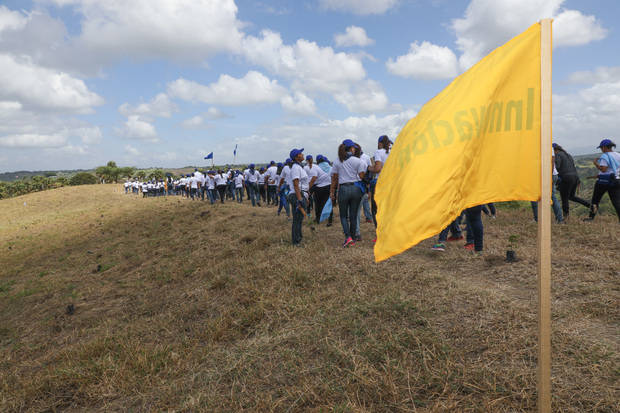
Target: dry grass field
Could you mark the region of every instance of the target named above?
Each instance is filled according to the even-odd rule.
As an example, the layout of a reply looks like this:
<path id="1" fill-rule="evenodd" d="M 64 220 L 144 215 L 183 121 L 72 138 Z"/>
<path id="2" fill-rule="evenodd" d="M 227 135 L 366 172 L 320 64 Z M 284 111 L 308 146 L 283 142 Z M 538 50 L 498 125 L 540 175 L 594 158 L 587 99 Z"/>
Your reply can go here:
<path id="1" fill-rule="evenodd" d="M 212 206 L 175 197 L 148 199 L 122 194 L 119 184 L 63 188 L 0 201 L 0 412 L 86 411 L 413 412 L 530 412 L 536 407 L 536 227 L 529 209 L 499 209 L 497 220 L 485 220 L 485 254 L 478 257 L 452 242 L 445 253 L 430 251 L 433 239 L 381 264 L 372 261 L 372 224 L 362 224 L 363 243 L 343 250 L 340 228 L 304 224 L 304 248 L 290 247 L 290 224 L 272 208 L 232 203 Z M 620 412 L 620 307 L 619 226 L 615 217 L 602 216 L 589 225 L 575 219 L 567 225 L 553 225 L 553 359 L 552 382 L 554 411 L 567 412 Z M 520 261 L 510 264 L 503 260 L 510 235 L 517 235 Z"/>

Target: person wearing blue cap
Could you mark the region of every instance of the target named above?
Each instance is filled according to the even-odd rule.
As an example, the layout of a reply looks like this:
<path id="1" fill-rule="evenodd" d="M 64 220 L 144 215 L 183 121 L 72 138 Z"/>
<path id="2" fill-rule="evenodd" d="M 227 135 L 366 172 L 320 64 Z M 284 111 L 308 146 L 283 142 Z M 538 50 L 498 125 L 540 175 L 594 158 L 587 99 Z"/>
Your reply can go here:
<path id="1" fill-rule="evenodd" d="M 292 160 L 288 157 L 285 162 L 280 171 L 279 177 L 278 192 L 281 198 L 284 197 L 285 204 L 284 207 L 287 214 L 287 218 L 290 216 L 289 211 L 290 207 L 288 203 L 288 195 L 292 189 L 288 186 L 288 176 L 290 172 L 290 167 L 292 164 Z M 278 210 L 278 215 L 280 215 L 281 207 Z"/>
<path id="2" fill-rule="evenodd" d="M 330 197 L 334 203 L 336 199 L 335 192 L 338 188 L 338 199 L 339 211 L 341 223 L 345 237 L 343 247 L 354 246 L 355 242 L 353 238 L 356 234 L 357 221 L 357 217 L 359 213 L 359 208 L 363 193 L 361 182 L 366 171 L 366 166 L 364 162 L 357 157 L 353 155 L 355 143 L 348 138 L 338 147 L 338 160 L 334 161 L 331 173 L 332 177 L 332 181 L 330 189 Z"/>
<path id="3" fill-rule="evenodd" d="M 597 180 L 595 184 L 592 196 L 590 212 L 589 217 L 584 221 L 592 221 L 596 215 L 599 209 L 599 203 L 605 193 L 608 193 L 612 204 L 620 222 L 620 154 L 612 149 L 617 145 L 609 139 L 603 139 L 600 143 L 598 147 L 602 152 L 601 156 L 593 161 L 594 165 L 598 170 Z"/>
<path id="4" fill-rule="evenodd" d="M 216 187 L 218 195 L 220 199 L 221 205 L 222 203 L 223 205 L 226 194 L 227 182 L 227 180 L 222 170 L 217 170 L 217 172 L 214 177 Z"/>
<path id="5" fill-rule="evenodd" d="M 563 216 L 564 221 L 567 221 L 569 217 L 569 200 L 575 202 L 579 203 L 590 209 L 590 202 L 576 196 L 576 192 L 579 186 L 580 182 L 572 156 L 565 151 L 559 144 L 555 143 L 552 145 L 555 157 L 554 161 L 558 174 L 559 190 L 561 199 Z"/>
<path id="6" fill-rule="evenodd" d="M 265 171 L 266 171 L 265 167 L 261 167 L 259 170 L 258 186 L 258 190 L 260 197 L 260 198 L 265 204 L 267 201 L 267 194 L 265 180 Z"/>
<path id="7" fill-rule="evenodd" d="M 317 168 L 316 175 L 312 176 L 309 185 L 314 198 L 315 210 L 315 220 L 318 225 L 324 207 L 330 195 L 331 177 L 331 167 L 327 159 L 322 155 L 320 154 L 316 156 Z M 329 216 L 327 226 L 331 226 L 333 218 L 333 209 L 332 212 Z"/>
<path id="8" fill-rule="evenodd" d="M 267 193 L 267 205 L 271 204 L 276 205 L 277 203 L 276 193 L 277 191 L 277 181 L 278 167 L 274 161 L 271 161 L 265 173 L 265 186 Z"/>
<path id="9" fill-rule="evenodd" d="M 236 172 L 234 177 L 234 181 L 236 194 L 236 199 L 238 203 L 242 203 L 243 201 L 244 181 L 244 177 L 242 173 L 238 172 Z"/>
<path id="10" fill-rule="evenodd" d="M 291 150 L 290 155 L 291 160 L 293 161 L 286 179 L 291 190 L 288 196 L 288 201 L 292 208 L 292 213 L 293 217 L 291 235 L 292 233 L 292 246 L 300 246 L 303 237 L 302 232 L 302 226 L 303 220 L 306 214 L 305 210 L 308 197 L 308 176 L 301 165 L 303 161 L 303 148 L 301 149 L 295 149 Z"/>
<path id="11" fill-rule="evenodd" d="M 309 180 L 318 175 L 318 166 L 315 165 L 312 155 L 307 155 L 305 159 L 306 159 L 306 164 L 303 168 L 308 176 Z M 306 210 L 307 213 L 310 214 L 314 205 L 314 202 L 312 194 L 312 185 L 308 185 L 310 186 L 310 195 L 308 200 L 308 204 Z"/>
<path id="12" fill-rule="evenodd" d="M 376 214 L 377 216 L 377 205 L 374 198 L 377 179 L 378 179 L 382 168 L 386 161 L 389 153 L 392 142 L 387 135 L 383 135 L 378 138 L 377 150 L 374 155 L 372 166 L 368 169 L 375 174 L 370 184 L 370 192 L 372 217 L 375 228 L 377 227 Z"/>
<path id="13" fill-rule="evenodd" d="M 277 215 L 279 216 L 283 208 L 286 213 L 287 218 L 290 217 L 290 208 L 288 204 L 287 197 L 289 192 L 287 184 L 282 182 L 285 168 L 288 168 L 288 166 L 282 163 L 278 163 L 277 166 L 278 168 L 278 172 L 276 176 L 276 182 L 278 182 L 277 190 L 278 198 L 279 196 Z"/>
<path id="14" fill-rule="evenodd" d="M 244 173 L 244 177 L 246 186 L 246 190 L 248 191 L 248 195 L 253 206 L 260 205 L 260 197 L 258 189 L 259 172 L 255 170 L 255 164 L 251 163 L 247 168 Z"/>

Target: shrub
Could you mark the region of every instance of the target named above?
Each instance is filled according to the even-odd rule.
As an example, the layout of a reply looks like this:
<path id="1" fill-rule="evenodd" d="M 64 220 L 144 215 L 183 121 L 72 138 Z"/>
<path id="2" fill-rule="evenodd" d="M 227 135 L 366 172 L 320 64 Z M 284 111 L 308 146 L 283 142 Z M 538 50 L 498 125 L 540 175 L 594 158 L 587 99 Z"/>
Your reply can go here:
<path id="1" fill-rule="evenodd" d="M 83 172 L 75 174 L 69 181 L 69 185 L 79 185 L 96 184 L 98 181 L 97 177 L 89 173 Z"/>

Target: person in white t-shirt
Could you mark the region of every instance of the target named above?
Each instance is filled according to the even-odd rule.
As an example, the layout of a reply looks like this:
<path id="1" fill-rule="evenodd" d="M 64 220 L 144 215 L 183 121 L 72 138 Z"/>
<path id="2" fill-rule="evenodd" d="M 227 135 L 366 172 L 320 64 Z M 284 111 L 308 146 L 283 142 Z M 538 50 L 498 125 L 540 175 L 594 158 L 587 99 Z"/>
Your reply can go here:
<path id="1" fill-rule="evenodd" d="M 315 220 L 318 225 L 324 207 L 330 195 L 331 177 L 331 167 L 327 158 L 320 154 L 316 156 L 316 169 L 311 170 L 310 181 L 310 192 L 314 199 L 315 211 Z M 327 226 L 331 226 L 333 218 L 333 210 L 328 219 Z"/>
<path id="2" fill-rule="evenodd" d="M 214 204 L 216 195 L 215 192 L 215 180 L 214 178 L 215 172 L 210 170 L 207 173 L 206 179 L 207 195 L 211 204 Z"/>
<path id="3" fill-rule="evenodd" d="M 361 206 L 362 205 L 364 215 L 367 223 L 372 223 L 372 212 L 369 200 L 370 200 L 369 191 L 363 195 Z M 359 157 L 367 166 L 369 169 L 372 165 L 372 161 L 371 157 L 362 150 L 361 146 L 358 145 L 357 149 L 359 150 Z M 368 179 L 373 178 L 369 176 L 366 181 L 368 182 Z"/>
<path id="4" fill-rule="evenodd" d="M 277 197 L 276 195 L 278 183 L 276 179 L 278 167 L 277 167 L 275 162 L 271 161 L 265 173 L 265 186 L 267 193 L 267 205 L 274 204 L 272 205 L 277 205 Z"/>
<path id="5" fill-rule="evenodd" d="M 251 202 L 253 206 L 260 205 L 260 197 L 258 189 L 259 172 L 255 170 L 255 164 L 250 164 L 248 168 L 244 172 L 244 177 L 246 184 L 246 189 Z"/>
<path id="6" fill-rule="evenodd" d="M 375 174 L 375 175 L 370 184 L 370 192 L 372 215 L 373 222 L 376 230 L 377 224 L 376 218 L 377 212 L 377 206 L 374 198 L 377 179 L 378 179 L 382 168 L 386 161 L 389 153 L 392 142 L 387 135 L 381 135 L 378 140 L 378 148 L 374 155 L 372 166 L 368 169 Z"/>
<path id="7" fill-rule="evenodd" d="M 301 165 L 303 161 L 303 148 L 301 149 L 293 149 L 290 153 L 290 158 L 293 162 L 287 175 L 286 179 L 291 190 L 288 196 L 288 201 L 292 208 L 293 219 L 292 222 L 292 246 L 300 246 L 303 237 L 302 232 L 302 227 L 303 219 L 306 214 L 305 210 L 308 197 L 308 187 L 309 181 L 308 176 Z"/>
<path id="8" fill-rule="evenodd" d="M 290 215 L 290 206 L 288 202 L 288 194 L 290 193 L 291 189 L 288 184 L 287 181 L 288 174 L 290 173 L 290 167 L 293 161 L 288 157 L 280 170 L 279 177 L 278 192 L 280 196 L 280 205 L 277 212 L 277 215 L 280 215 L 281 209 L 284 208 L 288 218 Z"/>
<path id="9" fill-rule="evenodd" d="M 340 218 L 345 238 L 343 247 L 354 246 L 355 242 L 353 238 L 356 234 L 357 216 L 363 192 L 361 180 L 362 180 L 367 169 L 366 164 L 360 159 L 353 155 L 355 144 L 351 139 L 347 139 L 338 147 L 338 159 L 335 161 L 331 171 L 332 181 L 330 192 L 331 201 L 335 203 L 335 194 L 336 186 L 338 189 L 338 201 Z"/>
<path id="10" fill-rule="evenodd" d="M 612 149 L 617 145 L 609 139 L 603 139 L 598 147 L 603 154 L 592 162 L 599 171 L 593 191 L 589 217 L 584 221 L 592 221 L 598 212 L 600 201 L 605 193 L 608 193 L 612 204 L 620 222 L 620 154 Z"/>
<path id="11" fill-rule="evenodd" d="M 214 175 L 215 185 L 222 204 L 224 203 L 224 199 L 226 194 L 227 183 L 227 179 L 225 175 L 222 170 L 218 170 L 216 175 Z"/>
<path id="12" fill-rule="evenodd" d="M 258 193 L 259 191 L 260 199 L 264 202 L 262 203 L 266 203 L 267 199 L 267 194 L 265 182 L 266 182 L 266 169 L 262 166 L 259 170 L 258 189 Z"/>

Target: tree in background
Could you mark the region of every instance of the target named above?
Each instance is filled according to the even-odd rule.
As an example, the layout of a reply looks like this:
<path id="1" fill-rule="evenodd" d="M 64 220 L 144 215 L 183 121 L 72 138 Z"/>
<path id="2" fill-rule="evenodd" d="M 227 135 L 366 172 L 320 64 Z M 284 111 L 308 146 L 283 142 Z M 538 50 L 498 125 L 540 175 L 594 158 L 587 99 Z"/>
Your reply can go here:
<path id="1" fill-rule="evenodd" d="M 140 170 L 136 172 L 135 175 L 136 178 L 142 181 L 146 178 L 146 171 L 142 170 Z"/>
<path id="2" fill-rule="evenodd" d="M 159 169 L 155 169 L 155 170 L 150 171 L 148 175 L 148 178 L 152 180 L 163 180 L 165 176 L 165 174 L 163 170 Z"/>
<path id="3" fill-rule="evenodd" d="M 121 167 L 123 168 L 119 168 L 119 176 L 124 178 L 129 179 L 133 176 L 136 171 L 136 168 L 134 167 Z"/>
<path id="4" fill-rule="evenodd" d="M 69 181 L 70 185 L 79 185 L 94 184 L 98 183 L 98 181 L 97 177 L 89 173 L 83 172 L 75 174 L 71 177 Z"/>

